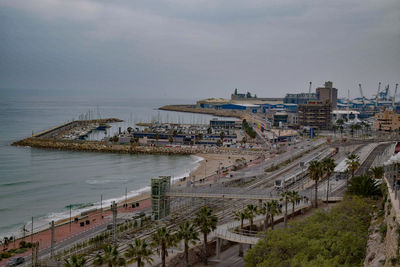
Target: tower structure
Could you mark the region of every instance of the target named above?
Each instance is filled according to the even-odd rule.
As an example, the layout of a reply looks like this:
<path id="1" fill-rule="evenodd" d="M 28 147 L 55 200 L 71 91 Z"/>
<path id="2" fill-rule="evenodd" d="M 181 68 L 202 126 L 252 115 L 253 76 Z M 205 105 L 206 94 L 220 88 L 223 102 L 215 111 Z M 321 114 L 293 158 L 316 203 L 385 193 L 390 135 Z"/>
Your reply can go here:
<path id="1" fill-rule="evenodd" d="M 154 178 L 152 178 L 151 183 L 151 202 L 152 214 L 155 220 L 162 219 L 170 214 L 170 201 L 168 197 L 166 197 L 166 192 L 168 192 L 170 188 L 171 180 L 171 176 L 161 176 Z"/>

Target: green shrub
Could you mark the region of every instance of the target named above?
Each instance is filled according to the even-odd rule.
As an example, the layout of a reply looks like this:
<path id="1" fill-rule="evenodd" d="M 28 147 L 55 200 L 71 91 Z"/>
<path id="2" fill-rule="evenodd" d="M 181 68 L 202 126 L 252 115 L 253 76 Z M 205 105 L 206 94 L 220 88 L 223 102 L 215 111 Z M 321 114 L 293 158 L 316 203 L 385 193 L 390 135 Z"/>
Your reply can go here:
<path id="1" fill-rule="evenodd" d="M 386 236 L 387 230 L 387 226 L 386 222 L 382 222 L 379 227 L 379 232 L 381 235 L 381 242 L 383 242 Z"/>
<path id="2" fill-rule="evenodd" d="M 370 221 L 372 208 L 372 201 L 368 199 L 356 197 L 346 197 L 339 205 L 329 210 L 319 210 L 302 221 L 291 222 L 288 228 L 282 229 L 268 230 L 265 238 L 261 239 L 254 247 L 250 249 L 244 258 L 245 266 L 358 266 L 362 265 L 365 257 L 365 249 L 368 237 L 368 229 Z"/>
<path id="3" fill-rule="evenodd" d="M 2 258 L 7 259 L 5 258 L 9 258 L 13 255 L 9 252 L 4 252 L 0 255 L 2 255 Z"/>

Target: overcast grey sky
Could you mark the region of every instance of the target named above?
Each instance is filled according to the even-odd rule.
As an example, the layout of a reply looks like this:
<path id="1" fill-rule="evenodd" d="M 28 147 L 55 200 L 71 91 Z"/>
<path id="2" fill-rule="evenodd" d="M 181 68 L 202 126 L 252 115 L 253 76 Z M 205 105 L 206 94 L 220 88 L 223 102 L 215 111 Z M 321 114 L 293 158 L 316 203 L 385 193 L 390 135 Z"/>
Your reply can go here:
<path id="1" fill-rule="evenodd" d="M 332 80 L 342 96 L 350 89 L 352 96 L 359 96 L 357 83 L 362 83 L 366 94 L 370 96 L 376 92 L 378 82 L 394 84 L 400 81 L 400 0 L 274 0 L 270 1 L 250 0 L 112 0 L 0 0 L 0 88 L 13 88 L 58 90 L 75 94 L 79 92 L 136 96 L 141 97 L 228 97 L 236 86 L 241 91 L 250 91 L 264 97 L 281 96 L 288 92 L 308 91 L 308 82 L 312 81 L 315 86 L 322 85 L 325 80 Z"/>

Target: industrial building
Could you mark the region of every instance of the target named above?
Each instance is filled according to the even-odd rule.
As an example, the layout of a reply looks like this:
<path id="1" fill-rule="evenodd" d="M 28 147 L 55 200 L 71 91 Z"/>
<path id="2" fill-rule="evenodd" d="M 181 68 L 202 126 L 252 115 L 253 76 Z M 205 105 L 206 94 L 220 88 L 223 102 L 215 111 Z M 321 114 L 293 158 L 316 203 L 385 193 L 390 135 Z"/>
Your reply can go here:
<path id="1" fill-rule="evenodd" d="M 216 106 L 229 103 L 230 101 L 226 99 L 222 98 L 207 98 L 209 99 L 205 99 L 198 101 L 197 100 L 196 106 L 200 108 L 215 108 L 215 106 Z"/>
<path id="2" fill-rule="evenodd" d="M 354 120 L 359 121 L 358 116 L 361 113 L 355 110 L 335 110 L 333 111 L 332 112 L 332 117 L 334 122 L 335 122 L 339 119 L 341 119 L 345 121 L 349 121 L 348 120 L 352 121 Z"/>
<path id="3" fill-rule="evenodd" d="M 318 100 L 317 94 L 315 93 L 298 93 L 296 94 L 286 94 L 285 98 L 283 100 L 284 103 L 287 104 L 297 104 L 297 105 L 301 104 L 305 104 L 309 101 L 313 101 Z"/>
<path id="4" fill-rule="evenodd" d="M 310 101 L 306 104 L 299 105 L 298 112 L 298 119 L 299 125 L 303 126 L 316 127 L 320 129 L 330 129 L 332 125 L 331 105 L 329 102 L 317 101 Z"/>
<path id="5" fill-rule="evenodd" d="M 320 87 L 316 88 L 316 91 L 317 99 L 324 102 L 328 101 L 332 104 L 332 108 L 335 109 L 337 105 L 337 96 L 338 90 L 335 88 L 333 88 L 333 82 L 329 81 L 326 81 L 324 87 Z"/>
<path id="6" fill-rule="evenodd" d="M 273 114 L 273 126 L 278 127 L 278 126 L 291 125 L 297 125 L 298 123 L 298 118 L 297 113 L 293 113 L 284 111 L 278 111 Z"/>

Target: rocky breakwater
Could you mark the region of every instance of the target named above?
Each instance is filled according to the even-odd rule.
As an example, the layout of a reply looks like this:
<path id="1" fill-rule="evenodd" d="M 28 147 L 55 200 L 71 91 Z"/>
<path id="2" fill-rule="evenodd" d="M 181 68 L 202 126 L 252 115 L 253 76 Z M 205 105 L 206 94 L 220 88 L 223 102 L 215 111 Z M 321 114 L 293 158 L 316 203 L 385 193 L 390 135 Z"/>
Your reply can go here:
<path id="1" fill-rule="evenodd" d="M 31 137 L 13 143 L 12 146 L 27 146 L 36 148 L 75 151 L 99 152 L 114 153 L 139 154 L 153 154 L 176 155 L 189 155 L 204 152 L 201 148 L 193 146 L 194 147 L 175 147 L 153 146 L 139 146 L 124 145 L 101 141 L 90 141 L 68 140 L 39 139 L 38 138 Z"/>

